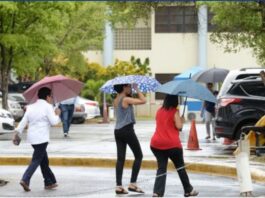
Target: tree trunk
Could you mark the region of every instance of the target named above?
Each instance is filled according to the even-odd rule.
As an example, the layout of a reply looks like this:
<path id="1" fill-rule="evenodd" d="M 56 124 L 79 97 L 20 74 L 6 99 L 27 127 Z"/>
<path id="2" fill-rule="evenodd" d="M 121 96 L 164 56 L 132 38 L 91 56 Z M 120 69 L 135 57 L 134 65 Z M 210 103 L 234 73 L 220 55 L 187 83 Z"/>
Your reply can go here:
<path id="1" fill-rule="evenodd" d="M 9 72 L 4 69 L 1 69 L 1 82 L 2 98 L 2 107 L 7 110 L 8 110 L 8 105 L 7 101 L 8 97 L 8 86 L 9 76 Z"/>
<path id="2" fill-rule="evenodd" d="M 2 99 L 2 108 L 9 110 L 8 109 L 7 99 L 8 89 L 8 85 L 9 75 L 7 63 L 6 58 L 6 48 L 1 44 L 0 43 L 1 55 L 1 83 Z"/>
<path id="3" fill-rule="evenodd" d="M 259 5 L 261 9 L 261 13 L 262 23 L 262 32 L 265 33 L 265 2 L 259 2 Z"/>

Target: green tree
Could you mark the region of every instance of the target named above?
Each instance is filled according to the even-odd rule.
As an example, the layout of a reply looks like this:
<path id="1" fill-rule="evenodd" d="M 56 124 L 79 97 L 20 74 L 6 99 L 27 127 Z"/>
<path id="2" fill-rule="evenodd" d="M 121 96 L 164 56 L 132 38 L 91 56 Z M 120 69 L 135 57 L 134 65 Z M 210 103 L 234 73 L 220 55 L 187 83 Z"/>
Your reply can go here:
<path id="1" fill-rule="evenodd" d="M 63 21 L 63 27 L 56 32 L 55 36 L 56 46 L 57 50 L 45 55 L 42 67 L 42 71 L 43 69 L 45 75 L 54 74 L 59 72 L 66 73 L 75 77 L 82 76 L 85 72 L 87 63 L 82 53 L 82 52 L 92 48 L 100 49 L 102 46 L 102 42 L 104 37 L 103 33 L 105 20 L 106 19 L 105 10 L 106 8 L 104 3 L 86 2 L 68 2 L 69 8 L 64 14 L 65 18 Z M 64 56 L 67 61 L 63 64 L 59 65 L 55 63 L 53 58 L 57 56 Z"/>
<path id="2" fill-rule="evenodd" d="M 47 53 L 54 50 L 55 47 L 52 36 L 58 27 L 60 29 L 61 19 L 61 12 L 65 7 L 65 5 L 61 3 L 45 2 L 36 3 L 22 2 L 24 3 L 16 2 L 0 2 L 0 59 L 1 81 L 1 87 L 3 100 L 2 101 L 3 108 L 8 109 L 7 103 L 8 83 L 11 69 L 14 68 L 19 71 L 33 74 L 36 72 L 36 68 L 42 61 L 42 57 Z"/>
<path id="3" fill-rule="evenodd" d="M 226 51 L 230 52 L 232 51 L 234 52 L 240 50 L 240 48 L 251 48 L 257 58 L 261 64 L 265 65 L 265 6 L 265 1 L 259 1 L 258 3 L 252 2 L 246 2 L 242 3 L 238 2 L 214 3 L 210 3 L 208 4 L 211 10 L 214 14 L 214 19 L 213 17 L 212 23 L 216 25 L 216 30 L 212 33 L 211 38 L 212 41 L 224 47 Z"/>
<path id="4" fill-rule="evenodd" d="M 100 87 L 106 82 L 103 80 L 96 80 L 90 79 L 92 80 L 87 80 L 83 90 L 82 92 L 82 96 L 87 98 L 101 102 L 101 93 L 99 89 L 100 89 Z"/>
<path id="5" fill-rule="evenodd" d="M 144 62 L 142 63 L 140 58 L 136 58 L 133 56 L 132 56 L 130 61 L 131 61 L 132 64 L 137 67 L 137 74 L 144 75 L 148 74 L 149 75 L 153 74 L 151 72 L 151 68 L 149 66 L 150 63 L 149 58 L 146 58 Z"/>

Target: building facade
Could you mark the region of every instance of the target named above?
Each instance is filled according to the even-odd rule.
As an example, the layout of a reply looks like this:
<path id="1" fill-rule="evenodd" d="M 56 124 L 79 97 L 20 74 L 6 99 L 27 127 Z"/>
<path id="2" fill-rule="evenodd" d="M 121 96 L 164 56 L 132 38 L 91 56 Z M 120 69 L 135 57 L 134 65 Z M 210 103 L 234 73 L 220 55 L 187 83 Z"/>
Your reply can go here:
<path id="1" fill-rule="evenodd" d="M 169 7 L 162 7 L 152 11 L 148 20 L 144 21 L 139 21 L 135 28 L 131 29 L 118 27 L 113 30 L 113 60 L 117 59 L 122 60 L 128 60 L 133 56 L 142 60 L 148 57 L 150 61 L 150 65 L 153 76 L 157 78 L 162 83 L 171 80 L 174 76 L 194 66 L 201 66 L 207 68 L 216 67 L 225 68 L 229 70 L 247 67 L 260 67 L 256 59 L 253 55 L 251 49 L 242 49 L 236 53 L 225 53 L 223 48 L 210 41 L 210 35 L 214 27 L 210 22 L 213 15 L 207 11 L 207 6 L 198 11 L 194 6 L 171 6 Z M 93 50 L 85 52 L 85 55 L 89 61 L 103 64 L 104 54 L 102 51 Z M 157 104 L 160 104 L 159 97 L 155 96 L 151 96 L 149 102 L 149 108 L 148 114 L 153 115 L 157 108 Z M 154 104 L 154 108 L 150 108 L 150 104 Z M 204 39 L 201 38 L 204 31 Z M 202 30 L 202 27 L 207 28 Z"/>

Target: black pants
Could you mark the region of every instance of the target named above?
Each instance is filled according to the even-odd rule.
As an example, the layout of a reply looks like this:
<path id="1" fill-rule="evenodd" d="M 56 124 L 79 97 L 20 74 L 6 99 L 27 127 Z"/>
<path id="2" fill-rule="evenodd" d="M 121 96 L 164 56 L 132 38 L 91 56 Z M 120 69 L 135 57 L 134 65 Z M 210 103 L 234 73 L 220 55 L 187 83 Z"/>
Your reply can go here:
<path id="1" fill-rule="evenodd" d="M 115 137 L 117 148 L 117 153 L 116 174 L 116 184 L 118 185 L 122 185 L 122 177 L 123 171 L 126 155 L 126 150 L 127 144 L 128 144 L 132 151 L 134 155 L 135 159 L 133 164 L 131 178 L 130 182 L 133 183 L 137 181 L 137 179 L 140 169 L 143 156 L 139 141 L 134 131 L 133 124 L 129 124 L 120 129 L 116 130 L 115 131 Z"/>
<path id="2" fill-rule="evenodd" d="M 163 196 L 165 191 L 166 180 L 167 172 L 168 158 L 170 158 L 174 165 L 176 169 L 181 168 L 178 171 L 179 176 L 184 189 L 184 192 L 187 193 L 191 192 L 193 188 L 191 185 L 187 174 L 185 168 L 180 167 L 184 167 L 183 152 L 183 150 L 179 148 L 175 148 L 166 150 L 161 150 L 150 147 L 155 156 L 157 160 L 158 167 L 156 177 L 157 175 L 155 182 L 153 192 L 159 195 L 159 196 Z"/>
<path id="3" fill-rule="evenodd" d="M 53 173 L 49 167 L 49 162 L 47 152 L 46 150 L 48 143 L 41 143 L 43 144 L 33 145 L 32 146 L 34 149 L 32 160 L 30 164 L 24 174 L 22 180 L 29 185 L 30 184 L 30 180 L 32 176 L 40 164 L 45 186 L 47 186 L 56 183 L 56 179 Z"/>

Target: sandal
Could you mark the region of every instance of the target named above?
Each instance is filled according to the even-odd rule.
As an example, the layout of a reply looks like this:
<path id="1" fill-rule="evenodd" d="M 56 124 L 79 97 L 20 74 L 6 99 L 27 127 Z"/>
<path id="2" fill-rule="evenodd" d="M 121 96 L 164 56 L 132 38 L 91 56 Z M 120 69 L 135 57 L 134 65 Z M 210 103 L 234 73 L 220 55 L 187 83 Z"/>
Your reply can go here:
<path id="1" fill-rule="evenodd" d="M 117 194 L 128 194 L 128 190 L 127 192 L 123 187 L 119 186 L 117 186 L 115 192 Z"/>
<path id="2" fill-rule="evenodd" d="M 193 189 L 190 193 L 186 193 L 185 192 L 184 197 L 196 196 L 200 193 L 199 192 Z"/>
<path id="3" fill-rule="evenodd" d="M 153 193 L 152 197 L 160 197 L 157 193 Z"/>
<path id="4" fill-rule="evenodd" d="M 140 188 L 137 186 L 133 184 L 130 184 L 128 188 L 129 191 L 139 193 L 144 193 L 144 191 Z"/>

